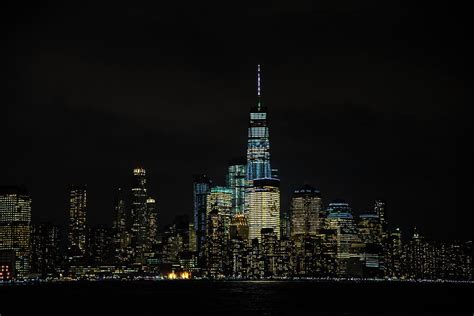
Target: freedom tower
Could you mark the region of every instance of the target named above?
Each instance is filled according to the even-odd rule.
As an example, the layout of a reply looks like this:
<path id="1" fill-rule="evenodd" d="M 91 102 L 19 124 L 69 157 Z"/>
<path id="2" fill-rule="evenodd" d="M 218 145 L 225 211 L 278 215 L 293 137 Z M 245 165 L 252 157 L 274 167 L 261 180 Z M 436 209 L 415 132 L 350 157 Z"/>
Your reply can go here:
<path id="1" fill-rule="evenodd" d="M 247 164 L 247 178 L 250 187 L 255 179 L 271 178 L 270 153 L 269 131 L 267 121 L 267 115 L 266 108 L 262 102 L 261 97 L 261 88 L 260 65 L 257 65 L 257 104 L 251 108 L 250 115 L 250 124 L 248 130 Z"/>
<path id="2" fill-rule="evenodd" d="M 267 111 L 261 100 L 261 82 L 260 65 L 257 65 L 257 104 L 251 108 L 250 115 L 250 122 L 248 130 L 247 165 L 247 188 L 245 192 L 245 209 L 248 217 L 249 233 L 249 242 L 255 239 L 262 240 L 262 230 L 278 239 L 280 239 L 280 180 L 272 178 L 272 171 L 270 163 L 270 153 L 269 130 L 267 122 Z"/>

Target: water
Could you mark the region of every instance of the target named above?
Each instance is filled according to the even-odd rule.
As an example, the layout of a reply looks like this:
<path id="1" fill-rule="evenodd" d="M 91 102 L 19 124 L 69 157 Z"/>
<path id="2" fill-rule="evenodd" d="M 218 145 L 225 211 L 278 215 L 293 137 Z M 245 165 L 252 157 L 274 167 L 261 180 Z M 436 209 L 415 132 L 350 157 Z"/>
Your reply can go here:
<path id="1" fill-rule="evenodd" d="M 473 315 L 474 310 L 473 299 L 473 284 L 456 284 L 389 282 L 346 283 L 298 281 L 188 281 L 87 282 L 53 283 L 28 285 L 0 286 L 0 316 L 19 315 L 66 315 L 70 314 L 91 315 L 101 314 L 106 315 L 273 315 L 404 315 L 410 314 L 427 315 Z"/>

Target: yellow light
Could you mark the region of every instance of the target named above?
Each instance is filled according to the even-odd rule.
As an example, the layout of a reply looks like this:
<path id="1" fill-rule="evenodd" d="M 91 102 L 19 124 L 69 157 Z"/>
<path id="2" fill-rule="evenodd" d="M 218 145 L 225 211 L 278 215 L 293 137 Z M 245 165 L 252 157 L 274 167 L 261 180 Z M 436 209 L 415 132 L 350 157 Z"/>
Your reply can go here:
<path id="1" fill-rule="evenodd" d="M 177 275 L 173 272 L 172 272 L 168 274 L 168 279 L 173 280 L 177 278 Z"/>
<path id="2" fill-rule="evenodd" d="M 189 279 L 190 277 L 190 273 L 186 272 L 182 272 L 180 277 L 182 278 L 180 279 Z"/>

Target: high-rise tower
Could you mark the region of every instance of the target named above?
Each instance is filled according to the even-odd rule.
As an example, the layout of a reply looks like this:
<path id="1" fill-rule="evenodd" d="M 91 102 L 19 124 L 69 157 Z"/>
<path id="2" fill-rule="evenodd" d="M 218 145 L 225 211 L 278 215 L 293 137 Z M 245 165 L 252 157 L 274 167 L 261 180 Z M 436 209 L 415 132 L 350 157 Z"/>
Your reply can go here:
<path id="1" fill-rule="evenodd" d="M 320 216 L 322 211 L 322 204 L 320 192 L 309 185 L 305 184 L 304 186 L 294 191 L 291 201 L 291 236 L 294 237 L 298 236 L 315 235 L 319 233 Z"/>
<path id="2" fill-rule="evenodd" d="M 257 67 L 257 104 L 251 108 L 250 115 L 250 122 L 248 130 L 247 164 L 247 179 L 250 185 L 254 179 L 268 178 L 272 178 L 272 170 L 270 164 L 270 152 L 269 131 L 267 121 L 267 111 L 261 99 L 261 87 L 260 64 Z"/>
<path id="3" fill-rule="evenodd" d="M 86 186 L 79 186 L 75 185 L 70 188 L 70 203 L 69 212 L 70 214 L 69 221 L 68 250 L 70 258 L 80 258 L 85 255 L 86 247 L 86 220 L 87 198 L 87 191 Z"/>
<path id="4" fill-rule="evenodd" d="M 143 258 L 147 236 L 147 206 L 146 202 L 148 197 L 147 188 L 146 173 L 145 169 L 138 167 L 133 170 L 133 177 L 131 209 L 131 235 L 132 247 L 134 251 L 135 262 L 140 263 Z"/>
<path id="5" fill-rule="evenodd" d="M 245 197 L 245 190 L 247 186 L 246 175 L 246 161 L 244 157 L 240 159 L 235 159 L 230 162 L 229 163 L 227 178 L 226 179 L 227 187 L 232 190 L 232 215 L 244 215 L 245 203 L 244 199 Z"/>
<path id="6" fill-rule="evenodd" d="M 194 228 L 196 232 L 197 244 L 197 250 L 200 255 L 202 254 L 202 248 L 205 240 L 207 219 L 207 196 L 211 189 L 212 184 L 212 180 L 207 176 L 203 174 L 194 176 L 193 187 L 194 214 Z"/>
<path id="7" fill-rule="evenodd" d="M 26 277 L 29 271 L 30 261 L 30 252 L 31 248 L 30 239 L 31 233 L 30 229 L 31 219 L 31 197 L 25 188 L 21 187 L 0 186 L 0 253 L 9 254 L 12 258 L 12 264 L 14 261 L 14 266 L 9 267 L 7 272 L 4 265 L 1 273 L 10 274 L 10 279 L 12 275 L 16 277 Z M 3 278 L 0 275 L 0 280 Z"/>

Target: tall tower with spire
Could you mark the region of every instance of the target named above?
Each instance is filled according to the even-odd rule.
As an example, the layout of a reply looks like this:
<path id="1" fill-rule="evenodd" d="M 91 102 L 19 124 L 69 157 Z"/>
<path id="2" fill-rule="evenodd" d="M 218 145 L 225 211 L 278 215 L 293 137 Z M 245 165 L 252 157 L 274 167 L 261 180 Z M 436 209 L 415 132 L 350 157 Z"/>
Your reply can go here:
<path id="1" fill-rule="evenodd" d="M 272 176 L 270 162 L 270 152 L 269 131 L 267 121 L 267 112 L 261 97 L 261 76 L 260 65 L 257 65 L 257 104 L 251 108 L 250 115 L 250 122 L 248 130 L 247 164 L 247 180 L 250 186 L 255 179 L 271 178 Z"/>

